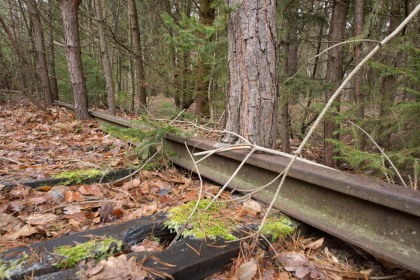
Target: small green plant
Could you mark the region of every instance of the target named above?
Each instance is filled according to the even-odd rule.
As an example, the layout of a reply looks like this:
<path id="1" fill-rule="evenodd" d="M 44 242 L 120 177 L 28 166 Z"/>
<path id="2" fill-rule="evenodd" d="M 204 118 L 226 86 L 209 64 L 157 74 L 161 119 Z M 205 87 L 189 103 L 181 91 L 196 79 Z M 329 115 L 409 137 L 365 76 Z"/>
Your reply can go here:
<path id="1" fill-rule="evenodd" d="M 291 234 L 294 230 L 294 226 L 292 222 L 292 221 L 285 217 L 278 217 L 272 216 L 267 219 L 265 224 L 263 226 L 261 232 L 262 235 L 267 236 L 271 236 L 272 241 L 276 241 L 280 238 L 283 238 Z"/>
<path id="2" fill-rule="evenodd" d="M 237 238 L 231 232 L 236 229 L 235 223 L 229 218 L 222 211 L 226 206 L 222 204 L 214 204 L 207 210 L 204 209 L 209 205 L 210 201 L 206 199 L 200 201 L 197 211 L 189 222 L 189 225 L 182 231 L 182 237 L 191 236 L 198 239 L 202 239 L 207 238 L 214 239 L 217 237 L 221 237 L 227 240 L 236 240 Z M 178 232 L 187 221 L 188 218 L 196 203 L 195 200 L 186 204 L 172 208 L 169 212 L 169 216 L 164 225 L 173 232 Z"/>
<path id="3" fill-rule="evenodd" d="M 94 240 L 79 244 L 75 246 L 61 246 L 55 249 L 54 253 L 62 257 L 62 259 L 55 264 L 57 267 L 62 268 L 75 267 L 81 260 L 88 260 L 92 259 L 99 260 L 105 259 L 110 256 L 117 252 L 121 251 L 122 245 L 122 241 L 111 238 L 107 238 L 102 240 Z"/>
<path id="4" fill-rule="evenodd" d="M 88 169 L 90 170 L 85 170 L 65 171 L 60 173 L 53 176 L 55 178 L 61 178 L 68 179 L 63 183 L 67 185 L 72 184 L 79 184 L 86 180 L 104 175 L 104 171 L 95 169 Z"/>
<path id="5" fill-rule="evenodd" d="M 15 259 L 10 261 L 4 260 L 1 257 L 0 260 L 0 279 L 11 279 L 12 273 L 15 269 L 16 270 L 20 269 L 26 259 L 28 259 L 28 255 L 25 253 L 23 253 L 22 257 L 18 259 Z"/>

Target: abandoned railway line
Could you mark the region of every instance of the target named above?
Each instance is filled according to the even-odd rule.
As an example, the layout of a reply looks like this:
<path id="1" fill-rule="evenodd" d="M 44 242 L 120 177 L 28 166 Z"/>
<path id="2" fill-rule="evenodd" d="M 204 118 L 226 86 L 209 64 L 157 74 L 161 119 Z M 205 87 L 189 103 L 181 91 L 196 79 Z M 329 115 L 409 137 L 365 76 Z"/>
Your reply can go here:
<path id="1" fill-rule="evenodd" d="M 279 196 L 274 205 L 276 209 L 302 222 L 310 225 L 360 248 L 379 258 L 420 274 L 420 193 L 406 188 L 362 177 L 306 162 L 298 161 L 292 167 Z M 285 157 L 262 154 L 253 154 L 247 161 L 229 185 L 229 188 L 244 192 L 252 191 L 273 180 L 287 165 L 290 159 Z M 201 176 L 223 185 L 235 171 L 247 154 L 245 151 L 233 150 L 212 155 L 198 164 Z M 184 138 L 173 135 L 166 135 L 164 146 L 174 152 L 173 163 L 186 169 L 193 170 L 194 166 L 186 147 L 195 152 L 214 150 L 219 145 L 214 141 L 201 138 Z M 131 122 L 125 119 L 93 111 L 89 111 L 91 115 L 100 122 L 105 122 L 125 127 L 131 126 Z M 278 181 L 252 195 L 255 199 L 270 204 L 278 185 Z M 238 250 L 232 247 L 225 259 L 229 260 Z M 59 102 L 56 104 L 72 109 L 70 105 Z M 129 221 L 126 227 L 135 225 L 136 221 Z M 69 237 L 61 237 L 66 243 L 70 242 Z M 119 228 L 114 231 L 120 234 L 125 231 Z M 209 262 L 203 261 L 203 266 L 208 268 Z M 219 264 L 216 260 L 212 265 Z"/>
<path id="2" fill-rule="evenodd" d="M 414 271 L 420 274 L 420 193 L 406 188 L 374 180 L 316 165 L 312 165 L 302 162 L 296 162 L 291 170 L 280 195 L 275 203 L 277 209 L 294 218 L 357 246 L 376 256 Z M 273 180 L 288 164 L 289 159 L 271 155 L 257 154 L 251 156 L 239 173 L 228 186 L 232 189 L 239 189 L 245 191 L 251 191 Z M 214 155 L 199 163 L 198 167 L 202 176 L 221 184 L 226 182 L 246 155 L 244 151 L 230 151 Z M 172 135 L 167 135 L 165 145 L 177 153 L 172 162 L 182 167 L 192 170 L 194 166 L 184 145 L 197 152 L 215 149 L 217 143 L 210 140 L 198 138 L 183 138 Z M 130 127 L 130 122 L 124 119 L 97 112 L 91 110 L 90 114 L 99 121 L 103 121 L 116 125 Z M 254 198 L 266 203 L 270 203 L 278 183 L 273 183 L 270 187 L 254 194 Z M 57 103 L 71 109 L 71 104 Z"/>

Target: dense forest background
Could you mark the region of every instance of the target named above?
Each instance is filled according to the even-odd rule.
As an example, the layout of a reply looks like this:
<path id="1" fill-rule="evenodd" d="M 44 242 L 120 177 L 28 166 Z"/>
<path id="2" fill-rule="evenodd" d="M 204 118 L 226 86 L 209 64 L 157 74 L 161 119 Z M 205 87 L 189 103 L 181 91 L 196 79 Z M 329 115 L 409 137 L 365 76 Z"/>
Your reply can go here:
<path id="1" fill-rule="evenodd" d="M 235 1 L 207 0 L 164 0 L 158 1 L 82 0 L 5 0 L 0 2 L 0 98 L 7 101 L 23 95 L 42 109 L 52 105 L 54 100 L 73 103 L 82 110 L 76 113 L 82 119 L 87 117 L 87 105 L 105 109 L 112 114 L 119 112 L 145 114 L 152 112 L 155 117 L 172 118 L 185 109 L 184 118 L 198 119 L 203 123 L 223 123 L 228 75 L 228 18 L 241 4 L 252 0 Z M 302 139 L 335 89 L 364 56 L 397 27 L 418 4 L 416 0 L 315 0 L 309 1 L 288 0 L 276 2 L 278 93 L 278 117 L 277 148 L 290 153 L 296 143 Z M 306 150 L 308 154 L 315 145 L 322 148 L 318 159 L 328 165 L 348 169 L 416 188 L 418 182 L 420 150 L 420 102 L 420 56 L 419 17 L 417 16 L 363 68 L 347 87 Z M 399 179 L 375 143 L 389 156 L 403 175 L 405 183 Z M 77 52 L 81 52 L 81 61 L 77 57 Z"/>

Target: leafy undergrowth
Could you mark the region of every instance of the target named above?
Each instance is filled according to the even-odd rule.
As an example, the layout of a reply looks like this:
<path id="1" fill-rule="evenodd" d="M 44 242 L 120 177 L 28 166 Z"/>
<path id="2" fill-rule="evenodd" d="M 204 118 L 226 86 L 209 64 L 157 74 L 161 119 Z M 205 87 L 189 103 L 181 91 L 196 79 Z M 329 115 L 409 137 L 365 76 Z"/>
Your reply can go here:
<path id="1" fill-rule="evenodd" d="M 157 171 L 142 171 L 123 182 L 103 184 L 98 183 L 35 188 L 18 185 L 10 191 L 0 190 L 0 251 L 19 245 L 26 245 L 44 240 L 95 228 L 111 222 L 126 221 L 160 212 L 168 212 L 176 206 L 184 205 L 185 214 L 193 207 L 199 193 L 199 181 L 173 168 L 168 168 Z M 28 109 L 19 109 L 3 108 L 0 112 L 0 133 L 2 137 L 0 144 L 0 180 L 13 180 L 47 178 L 69 170 L 92 169 L 92 165 L 122 167 L 132 164 L 137 159 L 129 159 L 122 157 L 128 146 L 123 141 L 106 136 L 94 121 L 78 122 L 65 109 L 53 108 L 52 116 Z M 326 246 L 319 240 L 311 240 L 300 237 L 280 238 L 271 244 L 267 252 L 243 243 L 241 253 L 231 267 L 210 279 L 291 279 L 295 277 L 309 279 L 364 279 L 371 273 L 381 275 L 380 269 L 371 265 L 361 266 L 366 260 L 351 262 L 359 255 L 341 250 L 335 250 Z M 150 273 L 133 259 L 127 259 L 125 255 L 104 259 L 97 264 L 89 262 L 86 279 L 102 279 L 106 276 L 123 273 L 127 276 L 143 279 Z M 260 224 L 263 211 L 262 206 L 255 201 L 249 200 L 244 202 L 230 202 L 219 208 L 223 216 L 232 224 Z M 131 251 L 156 251 L 164 249 L 157 241 L 146 239 L 141 244 L 131 247 Z M 205 182 L 202 200 L 204 204 L 218 191 L 220 187 Z M 274 237 L 288 234 L 275 220 L 267 228 L 267 235 Z M 227 201 L 233 198 L 230 193 L 223 193 L 220 199 Z M 183 221 L 176 221 L 177 228 Z M 202 230 L 202 221 L 197 223 Z M 365 269 L 374 267 L 374 272 Z M 213 218 L 204 216 L 206 221 Z"/>

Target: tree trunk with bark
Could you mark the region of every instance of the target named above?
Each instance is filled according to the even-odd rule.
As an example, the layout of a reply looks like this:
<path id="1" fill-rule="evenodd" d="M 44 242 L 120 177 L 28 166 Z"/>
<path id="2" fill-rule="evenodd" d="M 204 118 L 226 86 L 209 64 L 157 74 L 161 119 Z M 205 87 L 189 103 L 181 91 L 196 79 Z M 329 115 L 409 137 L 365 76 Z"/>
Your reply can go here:
<path id="1" fill-rule="evenodd" d="M 66 56 L 68 69 L 71 81 L 74 100 L 74 106 L 75 114 L 78 119 L 89 119 L 87 94 L 84 74 L 83 73 L 83 68 L 81 56 L 78 13 L 79 6 L 82 0 L 57 0 L 59 4 L 62 15 L 64 28 L 66 51 Z"/>
<path id="2" fill-rule="evenodd" d="M 347 15 L 349 4 L 349 0 L 334 0 L 330 22 L 329 37 L 328 35 L 329 47 L 344 40 Z M 343 76 L 343 69 L 342 65 L 343 61 L 343 46 L 337 46 L 328 51 L 327 68 L 326 79 L 329 84 L 335 88 L 338 86 Z M 338 105 L 335 108 L 335 112 L 331 113 L 330 118 L 325 120 L 324 125 L 324 164 L 333 167 L 337 164 L 333 158 L 335 154 L 334 151 L 334 145 L 326 140 L 329 139 L 339 139 L 339 134 L 335 133 L 339 128 L 339 126 L 331 117 L 339 111 Z M 326 103 L 331 97 L 334 91 L 332 90 L 327 90 L 325 96 Z M 337 99 L 337 105 L 340 102 Z"/>
<path id="3" fill-rule="evenodd" d="M 53 34 L 54 34 L 53 22 L 52 17 L 53 17 L 52 13 L 52 9 L 53 5 L 47 3 L 48 7 L 48 26 L 50 34 L 49 33 L 48 39 L 49 57 L 50 55 L 49 64 L 50 82 L 52 94 L 54 100 L 59 100 L 58 87 L 56 71 L 55 62 L 55 53 L 54 42 L 54 38 Z"/>
<path id="4" fill-rule="evenodd" d="M 209 116 L 209 104 L 208 93 L 209 80 L 205 77 L 209 72 L 209 67 L 205 63 L 203 56 L 200 59 L 198 67 L 197 95 L 195 99 L 196 103 L 195 113 L 198 115 Z M 209 25 L 213 23 L 215 15 L 215 9 L 211 8 L 212 0 L 199 0 L 199 19 L 202 24 Z"/>
<path id="5" fill-rule="evenodd" d="M 364 95 L 361 89 L 362 83 L 363 71 L 359 71 L 354 77 L 354 93 L 357 105 L 358 106 L 357 115 L 360 120 L 363 120 L 365 115 L 364 99 Z M 354 28 L 354 37 L 358 38 L 362 35 L 363 21 L 363 12 L 364 0 L 355 0 Z M 358 65 L 362 59 L 361 54 L 362 56 L 362 43 L 355 45 L 354 54 L 354 65 Z M 364 133 L 358 132 L 358 139 L 359 149 L 364 150 L 366 146 L 366 137 Z"/>
<path id="6" fill-rule="evenodd" d="M 46 106 L 51 106 L 53 103 L 53 97 L 50 85 L 48 70 L 47 61 L 45 53 L 45 44 L 44 35 L 41 23 L 41 21 L 37 4 L 35 0 L 27 0 L 28 8 L 33 26 L 35 46 L 37 54 L 38 66 L 38 71 L 42 88 L 44 98 Z"/>
<path id="7" fill-rule="evenodd" d="M 382 80 L 380 88 L 381 99 L 380 104 L 380 118 L 381 122 L 379 130 L 379 143 L 385 150 L 389 150 L 391 147 L 391 133 L 389 130 L 390 126 L 389 120 L 387 120 L 392 113 L 391 108 L 394 102 L 394 96 L 396 92 L 397 86 L 397 82 L 398 74 L 387 74 Z M 402 8 L 403 2 L 398 0 L 391 0 L 389 32 L 393 31 L 397 28 L 404 18 L 404 13 L 403 15 Z M 383 64 L 393 67 L 398 67 L 398 58 L 399 54 L 397 50 L 392 53 L 387 53 Z"/>
<path id="8" fill-rule="evenodd" d="M 116 114 L 115 96 L 115 91 L 111 67 L 109 59 L 108 51 L 106 43 L 106 38 L 103 15 L 102 12 L 102 0 L 96 0 L 95 2 L 96 16 L 97 14 L 98 29 L 100 44 L 100 48 L 102 64 L 106 83 L 107 97 L 109 112 L 112 116 Z"/>
<path id="9" fill-rule="evenodd" d="M 245 0 L 237 7 L 238 0 L 226 0 L 226 4 L 236 8 L 229 14 L 228 31 L 228 53 L 229 77 L 227 86 L 226 111 L 226 121 L 225 126 L 226 130 L 237 133 L 258 145 L 273 148 L 276 140 L 278 89 L 276 21 L 276 1 L 272 0 L 257 1 Z M 233 143 L 238 139 L 230 134 L 226 134 L 222 140 L 224 142 Z"/>
<path id="10" fill-rule="evenodd" d="M 298 54 L 298 32 L 297 23 L 293 21 L 297 12 L 296 7 L 290 7 L 288 14 L 285 18 L 285 25 L 288 29 L 287 36 L 287 42 L 285 48 L 285 68 L 286 76 L 290 77 L 295 74 L 297 70 Z M 290 95 L 294 93 L 287 89 L 287 92 L 283 92 L 281 96 L 281 106 L 280 110 L 281 114 L 281 128 L 282 148 L 283 152 L 290 153 L 291 150 L 290 141 L 291 132 L 290 127 L 289 103 Z"/>
<path id="11" fill-rule="evenodd" d="M 137 7 L 135 0 L 128 0 L 128 10 L 130 19 L 130 23 L 132 38 L 135 69 L 136 79 L 136 93 L 138 97 L 139 101 L 139 112 L 143 111 L 147 106 L 146 94 L 145 79 L 144 65 L 142 53 L 142 48 L 140 32 L 138 21 Z"/>

